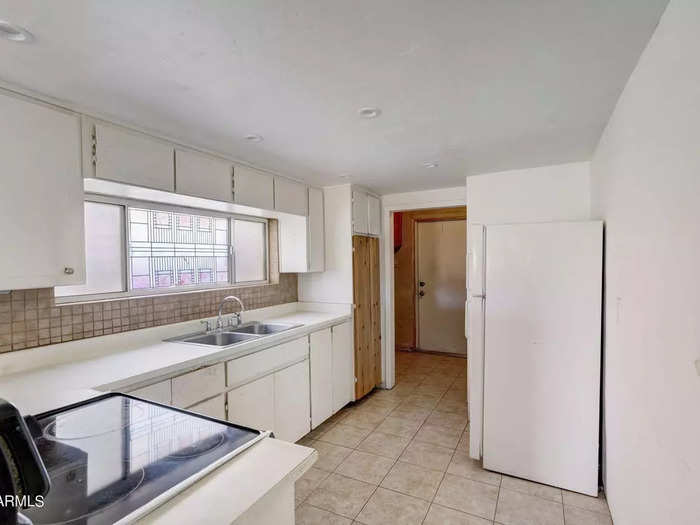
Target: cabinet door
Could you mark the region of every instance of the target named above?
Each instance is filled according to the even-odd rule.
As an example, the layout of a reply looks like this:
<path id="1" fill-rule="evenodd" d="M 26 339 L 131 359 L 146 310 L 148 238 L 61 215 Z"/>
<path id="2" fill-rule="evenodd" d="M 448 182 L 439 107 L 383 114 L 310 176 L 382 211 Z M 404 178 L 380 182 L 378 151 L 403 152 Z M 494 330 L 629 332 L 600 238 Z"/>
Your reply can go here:
<path id="1" fill-rule="evenodd" d="M 311 400 L 311 427 L 315 428 L 333 414 L 333 377 L 332 354 L 332 341 L 331 328 L 310 334 L 310 378 Z"/>
<path id="2" fill-rule="evenodd" d="M 277 438 L 294 443 L 310 431 L 310 397 L 309 374 L 309 361 L 305 360 L 292 366 L 274 373 L 274 433 Z"/>
<path id="3" fill-rule="evenodd" d="M 324 200 L 323 191 L 319 189 L 310 187 L 308 190 L 309 194 L 308 236 L 308 272 L 322 272 L 325 268 L 325 242 L 324 219 Z"/>
<path id="4" fill-rule="evenodd" d="M 368 195 L 368 234 L 379 236 L 381 232 L 381 208 L 380 199 L 374 196 Z"/>
<path id="5" fill-rule="evenodd" d="M 233 202 L 233 168 L 232 164 L 220 159 L 194 152 L 188 151 L 176 150 L 175 155 L 176 179 L 176 192 L 181 194 L 229 202 Z"/>
<path id="6" fill-rule="evenodd" d="M 171 403 L 171 382 L 170 379 L 144 387 L 129 392 L 130 395 L 143 399 L 163 404 L 170 405 Z"/>
<path id="7" fill-rule="evenodd" d="M 287 179 L 280 177 L 276 177 L 274 182 L 275 186 L 275 210 L 287 213 L 305 216 L 308 214 L 308 194 L 306 185 Z"/>
<path id="8" fill-rule="evenodd" d="M 172 378 L 172 402 L 174 406 L 184 408 L 192 405 L 202 400 L 221 392 L 225 389 L 225 366 L 223 362 L 215 365 L 202 368 L 198 370 Z"/>
<path id="9" fill-rule="evenodd" d="M 275 423 L 274 411 L 275 407 L 274 396 L 275 391 L 274 384 L 274 375 L 271 374 L 240 387 L 227 393 L 228 411 L 227 418 L 230 422 L 259 430 L 273 430 Z"/>
<path id="10" fill-rule="evenodd" d="M 234 202 L 238 204 L 269 210 L 274 210 L 274 176 L 243 166 L 234 166 Z"/>
<path id="11" fill-rule="evenodd" d="M 337 325 L 332 327 L 332 390 L 333 412 L 335 413 L 348 403 L 354 400 L 354 363 L 353 340 L 353 330 L 352 321 Z"/>
<path id="12" fill-rule="evenodd" d="M 140 133 L 106 124 L 95 123 L 95 176 L 98 178 L 167 191 L 174 191 L 174 148 L 168 144 L 149 137 Z"/>
<path id="13" fill-rule="evenodd" d="M 360 234 L 368 234 L 368 196 L 364 193 L 353 189 L 352 196 L 352 212 L 353 232 Z"/>
<path id="14" fill-rule="evenodd" d="M 196 413 L 223 420 L 226 420 L 225 401 L 225 395 L 222 394 L 213 398 L 190 407 L 186 410 Z"/>
<path id="15" fill-rule="evenodd" d="M 77 115 L 10 95 L 0 94 L 0 113 L 3 123 L 0 127 L 0 156 L 2 163 L 0 174 L 0 208 L 4 217 L 0 224 L 0 237 L 4 246 L 0 251 L 0 290 L 49 287 L 85 283 L 83 179 L 81 172 L 81 140 L 80 121 Z"/>

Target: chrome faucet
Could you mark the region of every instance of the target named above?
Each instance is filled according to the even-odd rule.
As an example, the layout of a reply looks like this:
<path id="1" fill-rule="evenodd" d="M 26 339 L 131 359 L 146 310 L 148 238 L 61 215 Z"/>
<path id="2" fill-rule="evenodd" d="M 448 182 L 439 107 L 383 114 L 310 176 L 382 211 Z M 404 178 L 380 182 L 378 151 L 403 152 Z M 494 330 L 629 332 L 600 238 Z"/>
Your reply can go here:
<path id="1" fill-rule="evenodd" d="M 241 314 L 244 310 L 244 306 L 242 302 L 238 297 L 234 296 L 228 296 L 224 298 L 219 307 L 216 328 L 219 329 L 224 327 L 223 318 L 223 308 L 226 302 L 231 301 L 237 301 L 240 306 L 240 310 L 238 313 L 234 313 L 237 321 L 237 325 L 241 325 Z"/>

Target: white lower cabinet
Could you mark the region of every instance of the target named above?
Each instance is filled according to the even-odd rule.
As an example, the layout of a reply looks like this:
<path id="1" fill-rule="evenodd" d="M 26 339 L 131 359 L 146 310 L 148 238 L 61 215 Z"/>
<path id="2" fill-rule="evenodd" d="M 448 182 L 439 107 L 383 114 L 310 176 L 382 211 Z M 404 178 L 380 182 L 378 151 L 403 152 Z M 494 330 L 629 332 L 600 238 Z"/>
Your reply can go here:
<path id="1" fill-rule="evenodd" d="M 275 391 L 274 375 L 270 374 L 233 390 L 227 393 L 228 409 L 227 419 L 233 423 L 260 430 L 273 430 L 275 425 L 274 411 L 275 407 L 274 395 Z"/>
<path id="2" fill-rule="evenodd" d="M 223 392 L 225 388 L 225 366 L 223 362 L 215 365 L 202 368 L 189 373 L 172 378 L 172 404 L 177 407 L 181 408 L 188 407 L 204 399 Z"/>
<path id="3" fill-rule="evenodd" d="M 314 429 L 333 414 L 333 394 L 332 339 L 331 328 L 310 334 L 310 378 L 311 400 L 311 425 Z"/>
<path id="4" fill-rule="evenodd" d="M 171 381 L 170 379 L 144 387 L 129 392 L 130 395 L 149 401 L 151 401 L 167 405 L 171 405 Z"/>
<path id="5" fill-rule="evenodd" d="M 337 412 L 348 403 L 354 400 L 354 358 L 353 335 L 353 327 L 352 322 L 348 322 L 338 325 L 332 327 L 332 395 L 333 413 Z"/>
<path id="6" fill-rule="evenodd" d="M 276 437 L 286 441 L 295 442 L 310 431 L 309 365 L 310 361 L 306 360 L 274 373 L 274 432 Z"/>
<path id="7" fill-rule="evenodd" d="M 187 410 L 196 413 L 215 418 L 225 420 L 226 418 L 226 409 L 225 404 L 226 400 L 224 394 L 221 394 L 215 397 L 197 404 L 188 408 Z"/>

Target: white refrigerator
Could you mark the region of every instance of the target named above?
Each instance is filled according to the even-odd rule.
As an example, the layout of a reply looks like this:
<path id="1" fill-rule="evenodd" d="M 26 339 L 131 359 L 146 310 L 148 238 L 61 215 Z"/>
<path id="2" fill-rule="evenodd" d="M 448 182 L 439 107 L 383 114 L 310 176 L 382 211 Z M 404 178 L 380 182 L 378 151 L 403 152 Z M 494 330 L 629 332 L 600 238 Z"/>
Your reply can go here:
<path id="1" fill-rule="evenodd" d="M 466 328 L 468 343 L 470 423 L 470 456 L 482 458 L 486 469 L 586 494 L 597 495 L 598 477 L 603 231 L 602 221 L 472 226 L 468 229 L 468 292 Z"/>

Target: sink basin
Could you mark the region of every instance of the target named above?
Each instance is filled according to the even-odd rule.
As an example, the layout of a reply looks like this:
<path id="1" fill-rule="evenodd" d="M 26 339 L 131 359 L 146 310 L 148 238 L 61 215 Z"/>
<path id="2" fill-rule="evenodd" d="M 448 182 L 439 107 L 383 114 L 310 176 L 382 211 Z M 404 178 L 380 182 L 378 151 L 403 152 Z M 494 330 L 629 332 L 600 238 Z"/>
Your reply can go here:
<path id="1" fill-rule="evenodd" d="M 229 346 L 235 344 L 244 342 L 255 338 L 256 336 L 242 333 L 222 332 L 215 333 L 205 334 L 178 340 L 182 342 L 212 346 Z"/>
<path id="2" fill-rule="evenodd" d="M 241 334 L 268 335 L 277 333 L 297 327 L 302 325 L 294 325 L 271 323 L 266 323 L 254 322 L 252 323 L 248 323 L 235 328 L 230 329 L 230 333 Z"/>
<path id="3" fill-rule="evenodd" d="M 209 333 L 189 334 L 182 336 L 166 339 L 166 341 L 217 347 L 227 347 L 281 332 L 303 325 L 298 324 L 294 325 L 290 324 L 272 323 L 251 322 L 235 327 L 228 328 L 223 331 L 218 331 Z"/>

